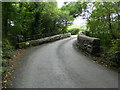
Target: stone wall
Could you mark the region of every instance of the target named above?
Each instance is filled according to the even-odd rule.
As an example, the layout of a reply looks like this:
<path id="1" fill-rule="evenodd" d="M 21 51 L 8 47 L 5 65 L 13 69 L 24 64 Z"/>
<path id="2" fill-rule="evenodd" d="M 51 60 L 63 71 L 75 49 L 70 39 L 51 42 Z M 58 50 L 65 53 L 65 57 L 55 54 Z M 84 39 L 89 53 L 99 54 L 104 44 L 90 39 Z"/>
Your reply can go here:
<path id="1" fill-rule="evenodd" d="M 81 49 L 93 55 L 95 55 L 100 52 L 100 39 L 98 38 L 89 37 L 85 35 L 79 34 L 77 37 L 77 43 L 80 49 Z"/>
<path id="2" fill-rule="evenodd" d="M 54 36 L 43 38 L 35 40 L 25 41 L 27 42 L 18 43 L 17 46 L 19 48 L 25 48 L 31 46 L 36 46 L 41 44 L 50 42 L 58 40 L 72 36 L 71 35 L 71 33 L 66 33 L 64 34 L 54 35 Z"/>

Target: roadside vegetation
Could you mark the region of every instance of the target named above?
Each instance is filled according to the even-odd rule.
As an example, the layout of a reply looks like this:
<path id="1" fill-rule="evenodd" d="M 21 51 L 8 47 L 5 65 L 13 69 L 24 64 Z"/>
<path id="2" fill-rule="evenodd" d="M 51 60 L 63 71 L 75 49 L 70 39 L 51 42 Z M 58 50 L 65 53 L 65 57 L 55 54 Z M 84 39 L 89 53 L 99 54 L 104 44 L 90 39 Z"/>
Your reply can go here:
<path id="1" fill-rule="evenodd" d="M 70 16 L 68 11 L 62 11 L 62 10 L 57 8 L 57 3 L 53 2 L 39 2 L 41 3 L 33 2 L 3 2 L 2 5 L 2 49 L 0 52 L 0 57 L 1 55 L 2 59 L 0 59 L 0 64 L 2 65 L 0 68 L 0 75 L 2 75 L 2 83 L 0 81 L 0 83 L 4 87 L 2 88 L 6 88 L 9 81 L 11 81 L 12 75 L 16 67 L 20 65 L 18 58 L 19 58 L 24 55 L 25 49 L 20 50 L 17 46 L 17 43 L 20 43 L 29 40 L 29 41 L 38 38 L 42 38 L 58 34 L 66 33 L 67 31 L 67 29 L 66 28 L 71 25 L 74 19 L 71 15 Z"/>
<path id="2" fill-rule="evenodd" d="M 73 23 L 71 22 L 75 19 L 71 16 L 73 15 L 69 15 L 69 11 L 62 11 L 62 10 L 57 8 L 57 2 L 39 2 L 41 3 L 33 2 L 3 2 L 2 5 L 2 26 L 2 34 L 3 38 L 2 43 L 3 51 L 2 49 L 3 66 L 8 66 L 5 64 L 8 64 L 10 58 L 11 59 L 15 57 L 15 56 L 13 53 L 13 51 L 17 49 L 17 43 L 19 43 L 28 40 L 32 40 L 36 38 L 36 37 L 39 38 L 50 36 L 58 34 L 65 33 L 67 32 L 66 28 L 70 25 Z"/>
<path id="3" fill-rule="evenodd" d="M 72 33 L 70 34 L 73 35 L 77 35 L 80 31 L 84 31 L 81 29 L 79 28 L 81 27 L 70 27 L 72 28 L 68 28 L 68 32 Z"/>
<path id="4" fill-rule="evenodd" d="M 100 38 L 101 46 L 100 45 L 101 49 L 100 56 L 105 59 L 105 60 L 109 62 L 110 61 L 115 62 L 117 64 L 117 68 L 120 68 L 120 36 L 120 12 L 119 14 L 120 8 L 120 1 L 118 2 L 86 2 L 82 2 L 84 3 L 78 2 L 74 2 L 68 3 L 66 2 L 64 6 L 63 5 L 62 10 L 66 10 L 70 11 L 70 15 L 71 15 L 75 18 L 79 16 L 81 16 L 88 21 L 86 27 L 88 28 L 83 32 L 88 36 L 93 37 Z"/>
<path id="5" fill-rule="evenodd" d="M 2 44 L 3 50 L 1 51 L 3 59 L 2 65 L 6 67 L 9 61 L 9 59 L 11 59 L 16 56 L 13 54 L 13 50 L 17 49 L 18 48 L 16 44 L 23 41 L 30 40 L 34 39 L 37 36 L 39 38 L 69 32 L 73 35 L 78 34 L 81 30 L 82 32 L 83 30 L 79 28 L 71 28 L 67 29 L 72 23 L 75 18 L 81 16 L 85 19 L 87 20 L 87 29 L 83 31 L 85 32 L 88 36 L 100 38 L 101 42 L 101 57 L 105 57 L 103 58 L 108 61 L 112 61 L 118 64 L 119 66 L 120 62 L 120 15 L 119 10 L 120 12 L 120 2 L 69 2 L 65 2 L 63 7 L 60 9 L 57 8 L 57 2 L 38 2 L 40 3 L 34 2 L 3 2 L 2 5 L 2 33 L 3 37 Z M 1 71 L 1 67 L 0 69 L 1 73 L 5 71 Z"/>

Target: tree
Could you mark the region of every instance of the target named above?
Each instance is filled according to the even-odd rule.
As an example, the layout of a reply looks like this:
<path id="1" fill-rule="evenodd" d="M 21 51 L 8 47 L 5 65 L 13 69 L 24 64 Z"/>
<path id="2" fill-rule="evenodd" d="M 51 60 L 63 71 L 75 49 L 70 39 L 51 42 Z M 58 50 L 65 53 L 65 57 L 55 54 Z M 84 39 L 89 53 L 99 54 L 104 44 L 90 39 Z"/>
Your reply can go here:
<path id="1" fill-rule="evenodd" d="M 104 55 L 107 55 L 107 57 L 111 57 L 109 55 L 113 56 L 114 57 L 109 58 L 113 60 L 113 58 L 116 62 L 120 61 L 118 60 L 119 58 L 118 54 L 120 53 L 119 50 L 120 50 L 119 46 L 120 40 L 120 16 L 119 12 L 120 10 L 119 5 L 120 7 L 120 2 L 89 2 L 91 3 L 83 2 L 85 3 L 77 2 L 71 2 L 69 3 L 65 3 L 65 4 L 62 8 L 62 10 L 67 10 L 71 13 L 68 15 L 72 15 L 75 18 L 79 16 L 81 16 L 85 19 L 87 20 L 87 35 L 90 36 L 100 38 L 101 42 L 101 49 L 103 50 L 101 50 Z"/>
<path id="2" fill-rule="evenodd" d="M 69 2 L 71 3 L 67 3 L 60 9 L 64 11 L 65 9 L 65 11 L 69 11 L 70 12 L 69 15 L 71 15 L 75 18 L 81 15 L 84 10 L 86 10 L 88 2 L 82 2 L 84 3 L 80 2 Z"/>
<path id="3" fill-rule="evenodd" d="M 11 44 L 13 44 L 15 47 L 15 44 L 19 42 L 19 40 L 24 40 L 28 37 L 32 37 L 31 38 L 36 35 L 46 36 L 44 35 L 47 33 L 53 33 L 48 35 L 48 36 L 53 35 L 59 33 L 67 32 L 66 31 L 66 27 L 72 23 L 70 21 L 74 19 L 70 16 L 68 11 L 63 11 L 57 8 L 57 3 L 55 2 L 21 2 L 14 2 L 16 3 L 6 2 L 8 3 L 3 3 L 3 22 L 3 34 L 6 38 L 10 40 Z"/>

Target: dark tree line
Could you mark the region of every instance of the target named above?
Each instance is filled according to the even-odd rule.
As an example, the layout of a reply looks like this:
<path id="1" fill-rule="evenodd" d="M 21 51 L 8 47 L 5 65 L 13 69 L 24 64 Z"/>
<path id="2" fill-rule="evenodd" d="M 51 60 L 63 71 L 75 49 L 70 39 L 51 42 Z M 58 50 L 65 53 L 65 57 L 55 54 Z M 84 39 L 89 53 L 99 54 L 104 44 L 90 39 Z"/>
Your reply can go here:
<path id="1" fill-rule="evenodd" d="M 70 15 L 72 15 L 74 17 L 82 16 L 83 18 L 87 20 L 87 29 L 85 30 L 87 35 L 93 37 L 95 37 L 100 38 L 101 42 L 101 56 L 105 57 L 107 61 L 108 60 L 112 60 L 118 63 L 120 63 L 120 56 L 119 58 L 120 52 L 120 7 L 120 2 L 82 2 L 84 3 L 78 2 L 71 2 L 69 3 L 65 3 L 65 4 L 62 8 L 62 10 L 66 10 L 70 11 Z"/>
<path id="2" fill-rule="evenodd" d="M 55 2 L 21 2 L 4 2 L 6 3 L 2 3 L 2 9 L 3 13 L 2 11 L 3 18 L 2 22 L 3 30 L 3 44 L 5 40 L 8 40 L 14 47 L 17 42 L 18 44 L 18 38 L 20 39 L 24 39 L 26 37 L 31 37 L 31 39 L 33 35 L 41 35 L 41 36 L 47 33 L 53 33 L 52 35 L 61 33 L 65 33 L 66 31 L 67 26 L 68 26 L 72 23 L 69 21 L 73 21 L 73 20 L 72 16 L 69 16 L 69 12 L 65 11 L 63 11 L 57 8 L 57 3 Z M 52 34 L 48 35 L 49 36 Z"/>
<path id="3" fill-rule="evenodd" d="M 51 33 L 55 34 L 68 32 L 67 31 L 67 27 L 72 24 L 73 19 L 79 16 L 81 16 L 88 21 L 86 27 L 88 28 L 85 30 L 87 35 L 90 36 L 100 38 L 101 42 L 101 55 L 102 55 L 108 59 L 106 60 L 113 60 L 119 62 L 120 58 L 119 59 L 120 51 L 120 7 L 120 2 L 69 2 L 65 2 L 63 7 L 60 9 L 57 8 L 57 3 L 55 2 L 39 2 L 41 3 L 33 2 L 4 2 L 6 3 L 2 3 L 2 14 L 3 18 L 2 22 L 3 30 L 3 49 L 9 49 L 14 48 L 9 45 L 15 46 L 16 43 L 18 43 L 18 37 L 19 39 L 23 39 L 26 37 L 31 37 L 34 35 L 44 35 L 47 33 Z"/>

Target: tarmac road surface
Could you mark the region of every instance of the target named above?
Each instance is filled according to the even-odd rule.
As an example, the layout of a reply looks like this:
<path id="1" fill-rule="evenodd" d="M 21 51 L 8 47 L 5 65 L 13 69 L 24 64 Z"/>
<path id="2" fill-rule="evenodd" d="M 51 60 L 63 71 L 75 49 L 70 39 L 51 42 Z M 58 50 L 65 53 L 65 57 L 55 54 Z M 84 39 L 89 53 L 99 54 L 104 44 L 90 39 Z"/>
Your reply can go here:
<path id="1" fill-rule="evenodd" d="M 11 82 L 12 84 L 8 87 L 11 88 L 118 88 L 118 73 L 112 71 L 95 63 L 87 57 L 80 52 L 76 51 L 74 47 L 73 48 L 73 43 L 76 39 L 76 37 L 70 37 L 72 38 L 68 38 L 50 43 L 45 44 L 29 49 L 22 59 L 20 60 L 22 64 L 15 72 L 14 75 L 15 75 L 15 79 Z"/>

